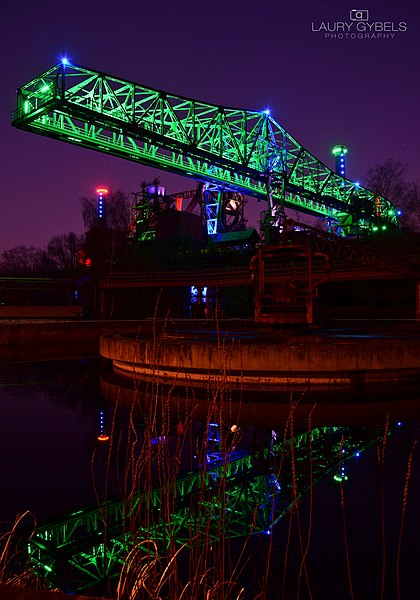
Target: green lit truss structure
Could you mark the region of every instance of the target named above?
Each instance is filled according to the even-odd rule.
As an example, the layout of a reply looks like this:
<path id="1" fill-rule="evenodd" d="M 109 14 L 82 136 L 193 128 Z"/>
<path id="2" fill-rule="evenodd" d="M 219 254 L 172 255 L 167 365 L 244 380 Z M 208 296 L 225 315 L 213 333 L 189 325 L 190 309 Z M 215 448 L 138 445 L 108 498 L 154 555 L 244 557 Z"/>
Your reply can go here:
<path id="1" fill-rule="evenodd" d="M 131 493 L 127 499 L 108 500 L 105 504 L 87 507 L 39 526 L 26 544 L 32 567 L 38 575 L 49 580 L 55 586 L 66 587 L 67 591 L 79 591 L 93 587 L 120 573 L 127 555 L 137 546 L 150 551 L 146 540 L 154 541 L 152 553 L 157 551 L 160 559 L 167 560 L 183 545 L 186 551 L 207 545 L 216 549 L 228 539 L 248 536 L 252 534 L 269 535 L 275 526 L 319 480 L 329 474 L 340 483 L 347 479 L 346 463 L 383 437 L 375 429 L 322 427 L 280 442 L 275 442 L 257 454 L 229 454 L 199 468 L 193 472 L 145 492 Z"/>
<path id="2" fill-rule="evenodd" d="M 355 183 L 336 174 L 303 147 L 265 111 L 253 111 L 223 107 L 174 95 L 63 61 L 17 90 L 17 108 L 12 115 L 12 125 L 22 129 L 189 177 L 216 187 L 221 193 L 239 193 L 268 201 L 268 218 L 274 225 L 285 206 L 339 223 L 346 233 L 351 233 L 357 225 L 359 230 L 397 225 L 397 211 L 392 203 Z M 210 235 L 217 233 L 222 204 L 221 200 L 208 207 L 207 221 Z"/>

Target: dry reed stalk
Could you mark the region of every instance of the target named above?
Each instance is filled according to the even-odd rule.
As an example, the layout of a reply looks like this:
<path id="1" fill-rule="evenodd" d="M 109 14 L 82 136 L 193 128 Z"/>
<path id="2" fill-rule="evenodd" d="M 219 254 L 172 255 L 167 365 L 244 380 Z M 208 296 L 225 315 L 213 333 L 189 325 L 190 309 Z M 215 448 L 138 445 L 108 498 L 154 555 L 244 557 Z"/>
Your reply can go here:
<path id="1" fill-rule="evenodd" d="M 10 586 L 22 586 L 27 588 L 39 590 L 48 588 L 47 586 L 34 572 L 30 564 L 29 557 L 17 549 L 19 545 L 20 537 L 18 530 L 24 520 L 30 517 L 32 521 L 31 533 L 29 534 L 28 543 L 35 533 L 36 527 L 36 520 L 33 514 L 28 510 L 17 516 L 10 531 L 0 536 L 0 546 L 1 550 L 0 559 L 0 583 Z M 16 564 L 19 564 L 19 569 L 16 573 Z"/>
<path id="2" fill-rule="evenodd" d="M 414 450 L 417 444 L 417 439 L 413 443 L 410 453 L 407 466 L 407 470 L 403 494 L 401 521 L 399 534 L 397 554 L 396 567 L 397 596 L 398 600 L 401 600 L 400 579 L 400 574 L 399 570 L 401 553 L 402 538 L 403 534 L 404 523 L 407 506 L 409 483 L 411 475 L 411 470 Z"/>

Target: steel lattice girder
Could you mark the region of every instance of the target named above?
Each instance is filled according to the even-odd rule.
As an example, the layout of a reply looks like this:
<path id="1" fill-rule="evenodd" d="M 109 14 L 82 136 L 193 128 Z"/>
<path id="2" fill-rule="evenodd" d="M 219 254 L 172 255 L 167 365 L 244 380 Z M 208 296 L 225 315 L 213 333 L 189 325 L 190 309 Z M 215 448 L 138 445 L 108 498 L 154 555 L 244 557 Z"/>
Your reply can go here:
<path id="1" fill-rule="evenodd" d="M 28 544 L 28 552 L 35 570 L 58 586 L 66 581 L 68 589 L 77 591 L 103 581 L 106 577 L 116 575 L 129 551 L 140 540 L 154 540 L 162 557 L 166 555 L 172 545 L 190 547 L 193 537 L 194 545 L 211 540 L 218 544 L 229 538 L 243 537 L 254 533 L 269 533 L 275 525 L 313 485 L 343 462 L 373 444 L 378 439 L 377 432 L 364 428 L 357 430 L 347 428 L 323 427 L 297 436 L 264 451 L 261 462 L 257 464 L 250 454 L 237 459 L 233 456 L 219 465 L 187 476 L 155 489 L 150 493 L 137 494 L 128 501 L 114 500 L 102 505 L 79 510 L 58 521 L 39 526 Z"/>
<path id="2" fill-rule="evenodd" d="M 330 218 L 348 217 L 357 218 L 361 227 L 373 223 L 397 224 L 396 209 L 391 202 L 336 174 L 303 147 L 265 111 L 252 111 L 218 106 L 174 95 L 76 65 L 59 64 L 17 89 L 17 108 L 12 115 L 12 124 L 16 127 L 204 181 L 220 185 L 224 190 L 236 191 L 261 199 L 268 199 L 271 211 L 276 204 Z"/>

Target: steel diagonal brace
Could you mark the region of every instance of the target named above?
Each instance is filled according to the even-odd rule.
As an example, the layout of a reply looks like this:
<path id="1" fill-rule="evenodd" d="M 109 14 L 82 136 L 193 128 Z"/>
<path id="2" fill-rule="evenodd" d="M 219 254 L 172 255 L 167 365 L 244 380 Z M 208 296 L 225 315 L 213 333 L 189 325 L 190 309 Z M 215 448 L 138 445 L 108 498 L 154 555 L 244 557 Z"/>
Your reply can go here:
<path id="1" fill-rule="evenodd" d="M 63 64 L 54 67 L 18 89 L 18 106 L 12 117 L 12 124 L 17 127 L 146 164 L 150 164 L 192 177 L 226 186 L 230 189 L 261 198 L 265 197 L 263 188 L 270 156 L 286 157 L 288 161 L 273 170 L 273 177 L 285 180 L 285 192 L 297 196 L 302 196 L 303 200 L 286 196 L 284 205 L 314 214 L 326 215 L 325 205 L 341 212 L 344 217 L 358 218 L 363 227 L 381 223 L 397 225 L 396 208 L 387 200 L 361 187 L 357 186 L 357 196 L 366 200 L 362 208 L 353 204 L 355 184 L 333 172 L 306 150 L 267 113 L 230 109 L 172 95 L 170 103 L 166 93 L 75 65 Z M 55 129 L 43 122 L 43 118 L 60 110 L 65 116 L 107 128 L 118 134 L 123 132 L 144 144 L 148 141 L 157 147 L 153 160 L 149 152 L 140 152 L 132 155 L 110 144 L 105 145 L 100 141 L 67 134 L 65 121 L 57 121 Z M 87 100 L 96 94 L 90 87 L 96 80 L 100 81 L 99 100 L 106 98 L 110 106 L 101 106 L 101 110 L 86 106 Z M 299 185 L 291 184 L 291 178 L 301 166 L 303 178 Z M 182 161 L 185 155 L 198 165 L 189 169 Z M 321 172 L 327 175 L 318 190 L 312 188 L 318 187 Z M 163 152 L 174 152 L 173 156 L 157 155 L 158 148 Z M 145 105 L 141 115 L 136 115 L 136 108 Z M 302 166 L 301 159 L 306 155 L 308 159 Z M 44 102 L 42 94 L 46 86 L 46 97 Z M 133 127 L 133 115 L 138 126 Z M 254 122 L 248 131 L 248 121 Z M 169 123 L 176 123 L 172 130 Z M 200 165 L 203 160 L 209 164 Z"/>

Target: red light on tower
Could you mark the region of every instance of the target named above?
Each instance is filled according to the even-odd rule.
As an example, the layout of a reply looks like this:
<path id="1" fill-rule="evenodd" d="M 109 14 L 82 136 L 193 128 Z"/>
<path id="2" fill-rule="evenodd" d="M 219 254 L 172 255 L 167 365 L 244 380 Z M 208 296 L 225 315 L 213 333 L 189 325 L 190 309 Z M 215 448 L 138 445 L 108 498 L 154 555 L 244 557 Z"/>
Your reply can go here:
<path id="1" fill-rule="evenodd" d="M 104 198 L 108 193 L 108 189 L 104 187 L 98 187 L 96 191 L 98 196 L 97 204 L 97 208 L 98 220 L 104 222 L 105 222 L 105 205 Z"/>

